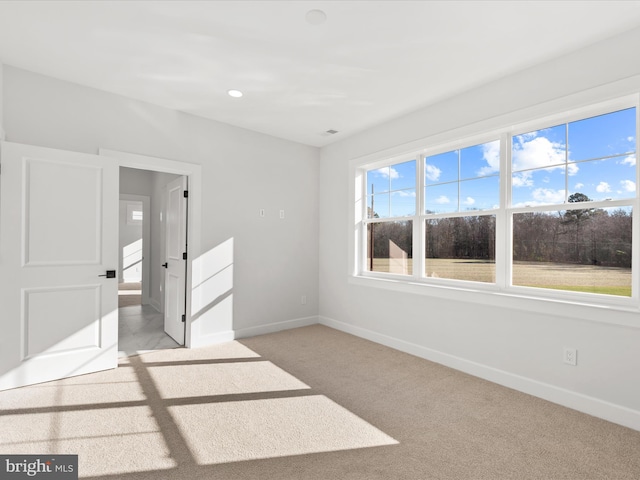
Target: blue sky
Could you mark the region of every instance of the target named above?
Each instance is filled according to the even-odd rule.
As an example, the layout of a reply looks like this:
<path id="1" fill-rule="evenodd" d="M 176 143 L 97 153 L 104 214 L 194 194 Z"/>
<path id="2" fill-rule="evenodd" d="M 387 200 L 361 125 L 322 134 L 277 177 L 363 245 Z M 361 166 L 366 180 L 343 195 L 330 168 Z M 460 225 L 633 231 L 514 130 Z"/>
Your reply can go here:
<path id="1" fill-rule="evenodd" d="M 624 110 L 514 136 L 512 140 L 512 205 L 517 207 L 561 203 L 572 193 L 583 193 L 593 200 L 634 198 L 636 189 L 636 131 L 635 108 Z M 497 208 L 499 201 L 499 141 L 492 142 L 427 157 L 425 161 L 425 206 L 427 211 L 443 213 Z M 367 172 L 367 191 L 369 202 L 380 217 L 411 215 L 415 214 L 415 191 L 416 159 Z"/>
<path id="2" fill-rule="evenodd" d="M 528 133 L 513 137 L 512 166 L 512 202 L 514 206 L 536 205 L 563 202 L 565 194 L 582 193 L 595 200 L 634 198 L 636 189 L 636 132 L 635 109 L 632 108 Z"/>

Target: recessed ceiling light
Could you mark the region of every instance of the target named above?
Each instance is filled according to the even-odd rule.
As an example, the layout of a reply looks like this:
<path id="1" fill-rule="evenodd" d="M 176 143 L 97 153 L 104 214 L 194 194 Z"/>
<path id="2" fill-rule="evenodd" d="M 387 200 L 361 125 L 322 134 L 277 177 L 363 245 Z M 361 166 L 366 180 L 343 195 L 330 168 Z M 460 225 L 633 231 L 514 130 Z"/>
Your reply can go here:
<path id="1" fill-rule="evenodd" d="M 325 11 L 314 9 L 307 12 L 305 17 L 307 22 L 312 25 L 319 25 L 325 22 L 327 17 Z"/>
<path id="2" fill-rule="evenodd" d="M 243 96 L 243 94 L 241 91 L 233 89 L 227 91 L 228 95 L 235 98 L 239 98 Z"/>

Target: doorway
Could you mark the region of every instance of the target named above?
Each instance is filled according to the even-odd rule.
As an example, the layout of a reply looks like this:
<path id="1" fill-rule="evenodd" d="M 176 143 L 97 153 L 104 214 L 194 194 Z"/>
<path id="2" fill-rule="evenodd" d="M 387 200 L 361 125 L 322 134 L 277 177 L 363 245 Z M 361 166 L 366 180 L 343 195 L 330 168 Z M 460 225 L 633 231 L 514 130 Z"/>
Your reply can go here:
<path id="1" fill-rule="evenodd" d="M 184 336 L 176 342 L 167 332 L 165 317 L 165 305 L 164 268 L 166 244 L 165 231 L 167 202 L 166 195 L 166 185 L 182 176 L 150 170 L 120 167 L 119 251 L 118 302 L 118 349 L 120 357 L 147 351 L 169 348 L 175 348 L 184 345 Z"/>

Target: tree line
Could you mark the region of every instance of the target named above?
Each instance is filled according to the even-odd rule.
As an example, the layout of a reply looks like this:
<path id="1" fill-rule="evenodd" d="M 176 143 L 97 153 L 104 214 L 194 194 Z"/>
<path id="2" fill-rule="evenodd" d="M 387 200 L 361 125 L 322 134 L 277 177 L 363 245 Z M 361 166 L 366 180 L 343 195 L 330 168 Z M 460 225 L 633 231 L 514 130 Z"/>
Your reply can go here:
<path id="1" fill-rule="evenodd" d="M 513 214 L 513 261 L 545 262 L 605 266 L 631 268 L 632 215 L 622 208 L 611 211 L 602 209 L 587 208 L 553 212 L 530 212 Z M 425 258 L 461 259 L 495 261 L 495 217 L 491 215 L 472 216 L 426 219 Z M 389 258 L 390 240 L 406 253 L 408 258 L 412 258 L 412 220 L 368 224 L 369 258 Z M 568 198 L 571 203 L 590 201 L 586 195 L 577 192 Z"/>

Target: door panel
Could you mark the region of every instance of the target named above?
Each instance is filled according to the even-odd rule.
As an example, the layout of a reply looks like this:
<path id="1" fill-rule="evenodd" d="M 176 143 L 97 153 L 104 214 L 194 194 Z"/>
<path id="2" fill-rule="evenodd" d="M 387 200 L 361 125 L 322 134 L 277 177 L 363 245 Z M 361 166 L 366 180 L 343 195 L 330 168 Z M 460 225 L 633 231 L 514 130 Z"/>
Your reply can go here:
<path id="1" fill-rule="evenodd" d="M 53 159 L 47 160 L 24 158 L 24 189 L 25 211 L 24 215 L 25 231 L 24 240 L 25 264 L 29 266 L 40 265 L 78 265 L 99 264 L 101 260 L 102 182 L 102 169 L 94 165 L 76 165 Z M 64 178 L 62 185 L 51 184 Z"/>
<path id="2" fill-rule="evenodd" d="M 24 358 L 34 357 L 86 348 L 100 348 L 100 329 L 102 322 L 100 316 L 100 298 L 101 290 L 99 285 L 86 286 L 27 289 L 23 290 L 23 309 L 22 324 L 25 346 Z M 58 312 L 64 316 L 64 322 L 51 322 L 52 312 Z M 98 318 L 98 322 L 87 322 L 87 319 Z"/>
<path id="3" fill-rule="evenodd" d="M 0 146 L 2 169 L 0 176 L 0 343 L 0 390 L 116 367 L 117 361 L 117 279 L 102 277 L 107 269 L 113 269 L 117 267 L 118 167 L 116 162 L 98 156 L 2 142 Z"/>
<path id="4" fill-rule="evenodd" d="M 165 188 L 166 208 L 166 222 L 165 227 L 166 243 L 166 257 L 167 267 L 165 273 L 165 332 L 173 338 L 180 345 L 184 345 L 184 323 L 181 318 L 185 311 L 186 260 L 182 256 L 187 251 L 186 226 L 187 203 L 183 193 L 187 187 L 187 179 L 183 176 L 169 183 Z"/>

